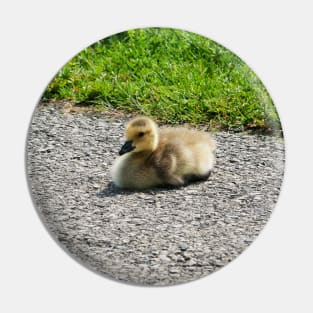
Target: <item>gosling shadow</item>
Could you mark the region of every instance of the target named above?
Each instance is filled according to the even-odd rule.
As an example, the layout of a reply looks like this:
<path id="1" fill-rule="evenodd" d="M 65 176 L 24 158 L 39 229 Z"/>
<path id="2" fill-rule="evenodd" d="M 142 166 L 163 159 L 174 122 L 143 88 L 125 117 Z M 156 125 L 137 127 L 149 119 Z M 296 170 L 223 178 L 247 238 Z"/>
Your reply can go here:
<path id="1" fill-rule="evenodd" d="M 123 189 L 119 188 L 112 183 L 114 182 L 109 182 L 105 188 L 98 192 L 97 192 L 96 196 L 100 198 L 113 197 L 119 195 L 125 195 L 134 193 L 134 191 Z"/>
<path id="2" fill-rule="evenodd" d="M 178 186 L 168 185 L 164 185 L 148 189 L 142 190 L 118 188 L 113 182 L 109 182 L 106 187 L 97 193 L 97 197 L 102 198 L 114 197 L 120 195 L 129 195 L 137 193 L 152 194 L 163 193 L 169 191 L 182 190 L 180 189 L 188 188 L 189 185 L 197 185 L 203 183 L 203 181 L 208 180 L 211 174 L 211 171 L 207 174 L 202 176 L 194 175 L 189 175 L 185 177 L 185 184 Z"/>
<path id="3" fill-rule="evenodd" d="M 167 191 L 177 189 L 181 189 L 181 187 L 167 186 L 154 187 L 154 188 L 142 190 L 130 189 L 122 189 L 118 187 L 117 187 L 111 182 L 109 183 L 108 183 L 106 187 L 97 193 L 96 196 L 100 198 L 108 198 L 115 197 L 119 195 L 130 195 L 138 193 L 144 194 L 148 194 L 153 195 L 159 193 L 163 193 Z"/>

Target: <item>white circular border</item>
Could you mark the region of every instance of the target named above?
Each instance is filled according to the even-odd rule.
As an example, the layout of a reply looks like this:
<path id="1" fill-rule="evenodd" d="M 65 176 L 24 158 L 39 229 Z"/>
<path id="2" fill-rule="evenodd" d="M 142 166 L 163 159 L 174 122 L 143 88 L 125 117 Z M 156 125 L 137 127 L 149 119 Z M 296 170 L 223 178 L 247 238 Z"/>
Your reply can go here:
<path id="1" fill-rule="evenodd" d="M 281 1 L 188 1 L 115 1 L 109 4 L 102 1 L 53 1 L 39 2 L 31 0 L 26 2 L 18 1 L 0 7 L 2 48 L 0 61 L 2 94 L 1 131 L 1 209 L 0 213 L 1 263 L 0 278 L 1 296 L 0 311 L 7 312 L 56 312 L 95 312 L 99 311 L 118 312 L 188 312 L 192 311 L 233 312 L 308 312 L 313 310 L 309 285 L 313 279 L 312 230 L 313 211 L 311 201 L 312 170 L 311 159 L 312 133 L 311 129 L 312 105 L 312 55 L 311 30 L 312 26 L 310 1 L 285 2 Z M 71 58 L 85 47 L 98 40 L 123 30 L 150 26 L 175 27 L 201 34 L 218 42 L 238 55 L 254 70 L 269 91 L 279 112 L 285 133 L 287 156 L 285 177 L 281 195 L 271 218 L 259 237 L 242 255 L 221 270 L 200 280 L 179 286 L 158 288 L 129 286 L 106 279 L 87 270 L 69 257 L 55 242 L 46 231 L 33 207 L 26 183 L 24 163 L 24 152 L 26 135 L 33 109 L 45 87 L 60 68 Z"/>

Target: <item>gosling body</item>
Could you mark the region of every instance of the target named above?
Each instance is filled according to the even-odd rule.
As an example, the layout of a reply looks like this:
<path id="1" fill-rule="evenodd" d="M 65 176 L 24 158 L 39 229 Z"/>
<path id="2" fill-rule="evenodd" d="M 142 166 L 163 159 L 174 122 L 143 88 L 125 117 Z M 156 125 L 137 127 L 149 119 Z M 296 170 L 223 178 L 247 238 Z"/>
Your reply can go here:
<path id="1" fill-rule="evenodd" d="M 150 119 L 146 117 L 139 117 L 130 121 L 126 128 L 126 141 L 120 151 L 120 157 L 114 162 L 111 173 L 114 184 L 121 188 L 134 189 L 144 189 L 164 185 L 177 186 L 181 186 L 195 180 L 203 180 L 208 177 L 215 163 L 215 152 L 216 146 L 215 142 L 208 133 L 184 128 L 165 128 L 159 129 L 155 123 Z"/>

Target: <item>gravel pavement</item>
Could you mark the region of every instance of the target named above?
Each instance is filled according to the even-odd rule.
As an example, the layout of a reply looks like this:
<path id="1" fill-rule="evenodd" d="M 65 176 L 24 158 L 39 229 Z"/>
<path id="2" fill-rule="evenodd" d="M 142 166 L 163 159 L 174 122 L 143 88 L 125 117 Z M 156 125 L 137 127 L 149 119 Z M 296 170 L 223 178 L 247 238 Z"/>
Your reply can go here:
<path id="1" fill-rule="evenodd" d="M 217 163 L 208 181 L 193 184 L 177 189 L 160 188 L 141 192 L 122 191 L 112 184 L 110 176 L 110 168 L 124 140 L 124 123 L 130 117 L 112 113 L 106 114 L 82 112 L 78 113 L 64 113 L 56 106 L 40 105 L 36 110 L 31 123 L 27 144 L 26 158 L 28 179 L 34 203 L 49 231 L 71 255 L 91 269 L 121 281 L 143 285 L 171 285 L 190 281 L 207 275 L 224 266 L 238 256 L 258 235 L 268 220 L 278 198 L 283 177 L 284 165 L 284 147 L 283 138 L 277 137 L 221 132 L 213 134 L 217 142 Z"/>

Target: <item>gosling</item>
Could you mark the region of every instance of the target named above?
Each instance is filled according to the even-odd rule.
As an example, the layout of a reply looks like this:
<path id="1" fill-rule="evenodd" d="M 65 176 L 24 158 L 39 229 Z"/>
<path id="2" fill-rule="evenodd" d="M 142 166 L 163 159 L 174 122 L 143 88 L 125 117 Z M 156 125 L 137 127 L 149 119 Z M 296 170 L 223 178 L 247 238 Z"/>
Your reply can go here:
<path id="1" fill-rule="evenodd" d="M 155 122 L 146 117 L 138 117 L 131 120 L 126 126 L 126 141 L 119 152 L 120 157 L 117 158 L 113 165 L 111 172 L 112 178 L 115 185 L 121 188 L 132 189 L 143 189 L 161 186 L 169 186 L 178 187 L 197 180 L 204 180 L 208 178 L 215 163 L 215 157 L 216 143 L 208 133 L 184 128 L 165 128 L 159 129 Z"/>

